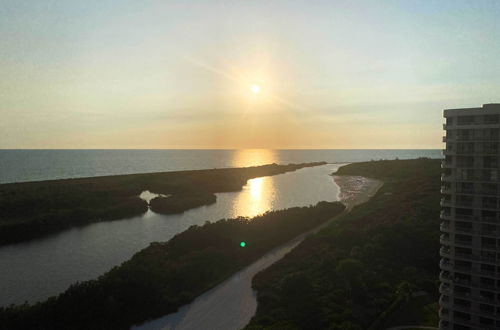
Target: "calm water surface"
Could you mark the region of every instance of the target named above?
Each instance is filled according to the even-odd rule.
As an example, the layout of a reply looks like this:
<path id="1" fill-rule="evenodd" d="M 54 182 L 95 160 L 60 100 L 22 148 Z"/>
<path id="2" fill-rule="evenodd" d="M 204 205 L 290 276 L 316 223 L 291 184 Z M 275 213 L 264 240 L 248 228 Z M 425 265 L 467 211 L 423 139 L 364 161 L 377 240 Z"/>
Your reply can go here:
<path id="1" fill-rule="evenodd" d="M 149 211 L 142 216 L 116 221 L 100 223 L 72 229 L 41 239 L 0 248 L 0 305 L 41 300 L 64 291 L 71 283 L 95 278 L 124 261 L 153 241 L 166 241 L 194 224 L 239 216 L 252 216 L 271 210 L 314 204 L 320 201 L 333 201 L 338 199 L 338 189 L 329 174 L 340 165 L 327 165 L 269 177 L 257 178 L 249 181 L 241 192 L 217 194 L 217 204 L 191 210 L 180 215 L 162 216 Z M 339 163 L 377 159 L 403 159 L 423 157 L 441 158 L 440 150 L 0 150 L 0 183 L 79 177 L 194 169 L 249 166 L 276 163 L 280 164 L 319 161 Z"/>
<path id="2" fill-rule="evenodd" d="M 251 150 L 0 150 L 0 183 L 82 177 L 168 171 L 250 166 L 268 164 L 275 162 L 279 164 L 297 163 L 317 161 L 325 161 L 335 163 L 342 163 L 396 158 L 405 159 L 423 157 L 442 158 L 441 150 L 434 149 L 420 150 L 415 149 L 409 150 L 388 149 L 382 150 L 284 150 L 249 149 Z"/>
<path id="3" fill-rule="evenodd" d="M 337 201 L 339 191 L 330 174 L 341 165 L 330 165 L 308 168 L 275 176 L 258 178 L 250 180 L 241 192 L 217 194 L 217 204 L 198 208 L 179 215 L 164 216 L 148 211 L 145 215 L 123 220 L 99 223 L 73 229 L 42 239 L 0 248 L 0 305 L 41 300 L 63 291 L 72 283 L 95 278 L 111 268 L 130 258 L 133 254 L 145 247 L 152 241 L 167 241 L 176 234 L 195 224 L 201 225 L 206 221 L 212 221 L 239 216 L 252 216 L 271 210 L 314 204 L 320 201 Z"/>

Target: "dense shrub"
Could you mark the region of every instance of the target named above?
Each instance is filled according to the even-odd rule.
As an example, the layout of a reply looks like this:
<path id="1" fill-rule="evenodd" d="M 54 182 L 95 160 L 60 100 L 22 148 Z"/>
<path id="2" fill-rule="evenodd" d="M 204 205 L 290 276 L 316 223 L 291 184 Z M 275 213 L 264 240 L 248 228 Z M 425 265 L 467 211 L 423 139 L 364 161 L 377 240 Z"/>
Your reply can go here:
<path id="1" fill-rule="evenodd" d="M 17 183 L 0 184 L 0 245 L 8 244 L 39 237 L 71 227 L 95 222 L 119 219 L 138 215 L 147 211 L 147 203 L 138 197 L 141 192 L 147 190 L 160 194 L 172 194 L 168 201 L 157 200 L 153 203 L 156 210 L 166 214 L 182 212 L 191 208 L 216 202 L 214 192 L 238 191 L 246 184 L 247 180 L 257 177 L 274 175 L 307 167 L 326 164 L 324 162 L 282 165 L 273 164 L 253 167 L 172 172 L 127 175 Z"/>
<path id="2" fill-rule="evenodd" d="M 269 212 L 251 219 L 243 217 L 206 224 L 202 226 L 193 226 L 164 243 L 153 243 L 148 247 L 137 253 L 129 260 L 95 280 L 75 284 L 58 296 L 41 303 L 0 308 L 0 328 L 15 330 L 20 329 L 128 329 L 131 325 L 173 312 L 180 306 L 189 302 L 202 293 L 219 283 L 238 270 L 260 257 L 269 250 L 322 223 L 343 211 L 345 207 L 340 203 L 319 202 L 316 206 L 291 208 L 285 210 Z M 248 242 L 245 248 L 240 247 L 240 241 Z M 303 322 L 310 322 L 304 318 Z"/>
<path id="3" fill-rule="evenodd" d="M 377 161 L 351 164 L 340 168 L 337 175 L 359 175 L 384 180 L 384 185 L 371 200 L 341 217 L 319 233 L 305 240 L 280 261 L 255 276 L 252 286 L 257 290 L 258 304 L 257 312 L 247 329 L 273 329 L 287 323 L 291 328 L 308 329 L 307 320 L 315 320 L 316 329 L 362 329 L 383 327 L 384 321 L 407 301 L 409 290 L 425 290 L 437 300 L 437 288 L 435 284 L 439 270 L 439 212 L 440 160 L 419 159 L 411 160 Z M 290 278 L 301 278 L 314 295 L 312 300 L 317 308 L 307 308 L 309 314 L 306 320 L 295 308 L 296 297 L 284 289 Z"/>

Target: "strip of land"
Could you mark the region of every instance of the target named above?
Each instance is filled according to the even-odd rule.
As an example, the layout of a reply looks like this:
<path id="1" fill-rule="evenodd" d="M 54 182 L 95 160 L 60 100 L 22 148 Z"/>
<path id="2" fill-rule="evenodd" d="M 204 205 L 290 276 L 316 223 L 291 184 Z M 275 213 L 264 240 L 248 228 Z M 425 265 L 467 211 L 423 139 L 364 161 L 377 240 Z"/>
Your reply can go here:
<path id="1" fill-rule="evenodd" d="M 187 330 L 210 329 L 240 329 L 246 326 L 255 313 L 257 306 L 254 292 L 251 287 L 252 279 L 257 273 L 265 269 L 282 258 L 300 243 L 304 238 L 320 229 L 332 221 L 336 221 L 337 216 L 304 233 L 267 253 L 247 267 L 233 275 L 218 286 L 198 297 L 191 304 L 183 306 L 176 312 L 134 328 L 138 330 L 155 330 L 166 329 Z M 361 177 L 344 176 L 335 178 L 336 182 L 340 178 L 344 179 L 337 182 L 341 190 L 340 197 L 341 202 L 349 209 L 366 201 L 373 196 L 382 185 L 382 181 Z"/>
<path id="2" fill-rule="evenodd" d="M 4 184 L 0 185 L 0 245 L 30 240 L 73 227 L 100 221 L 115 220 L 140 215 L 147 211 L 149 205 L 138 196 L 146 190 L 157 194 L 168 195 L 170 197 L 158 197 L 151 201 L 150 207 L 155 212 L 165 214 L 180 213 L 195 207 L 216 203 L 216 193 L 238 191 L 246 184 L 247 180 L 258 177 L 275 175 L 303 168 L 327 164 L 323 162 L 282 165 L 273 164 L 253 167 L 169 172 L 125 175 Z"/>
<path id="3" fill-rule="evenodd" d="M 404 311 L 412 306 L 413 292 L 426 291 L 433 302 L 438 300 L 437 281 L 439 254 L 439 216 L 440 160 L 418 159 L 356 163 L 341 167 L 336 174 L 338 183 L 350 181 L 354 190 L 355 184 L 353 176 L 360 176 L 382 180 L 384 184 L 372 199 L 340 217 L 317 234 L 309 237 L 282 259 L 254 277 L 253 286 L 257 293 L 258 305 L 256 314 L 246 329 L 378 329 L 407 324 L 419 324 L 413 319 L 396 318 L 399 312 Z M 437 309 L 431 314 L 427 313 L 420 321 L 420 326 L 434 326 L 438 323 Z M 404 315 L 415 315 L 420 313 L 413 311 Z M 349 201 L 350 194 L 346 193 L 343 197 Z"/>
<path id="4" fill-rule="evenodd" d="M 188 303 L 201 294 L 220 283 L 237 271 L 250 264 L 274 248 L 311 229 L 339 214 L 346 208 L 340 202 L 320 202 L 316 206 L 304 207 L 296 207 L 279 211 L 272 211 L 250 219 L 244 217 L 191 227 L 165 243 L 154 243 L 136 254 L 129 260 L 95 280 L 76 284 L 58 296 L 41 303 L 0 308 L 0 325 L 8 329 L 128 329 L 132 325 L 176 311 L 179 307 Z"/>

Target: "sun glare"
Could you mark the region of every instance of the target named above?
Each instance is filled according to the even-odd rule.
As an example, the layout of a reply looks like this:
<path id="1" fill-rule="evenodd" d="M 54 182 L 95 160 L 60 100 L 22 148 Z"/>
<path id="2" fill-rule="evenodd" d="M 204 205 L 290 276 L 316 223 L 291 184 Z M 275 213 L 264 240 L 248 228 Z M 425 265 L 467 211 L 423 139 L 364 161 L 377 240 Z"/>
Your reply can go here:
<path id="1" fill-rule="evenodd" d="M 250 90 L 251 88 L 252 93 L 257 94 L 259 94 L 261 91 L 261 87 L 259 85 L 255 84 L 252 84 Z"/>

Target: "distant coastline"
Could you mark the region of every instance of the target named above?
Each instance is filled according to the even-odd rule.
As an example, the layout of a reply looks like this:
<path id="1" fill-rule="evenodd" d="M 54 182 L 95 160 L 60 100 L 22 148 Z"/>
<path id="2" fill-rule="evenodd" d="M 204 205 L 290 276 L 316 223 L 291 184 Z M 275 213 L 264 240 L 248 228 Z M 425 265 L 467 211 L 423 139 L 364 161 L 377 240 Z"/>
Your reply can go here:
<path id="1" fill-rule="evenodd" d="M 325 161 L 329 163 L 346 163 L 385 159 L 413 159 L 421 157 L 434 158 L 442 158 L 442 151 L 438 149 L 314 149 L 305 150 L 295 149 L 282 150 L 260 149 L 225 150 L 198 150 L 187 149 L 165 150 L 128 150 L 124 149 L 104 150 L 59 150 L 55 149 L 49 150 L 0 150 L 0 183 L 26 182 L 47 180 L 145 173 L 154 173 L 159 172 L 259 166 L 272 163 L 283 164 Z"/>
<path id="2" fill-rule="evenodd" d="M 150 205 L 155 212 L 166 214 L 180 213 L 193 208 L 214 203 L 216 199 L 215 193 L 222 192 L 239 191 L 246 184 L 247 180 L 258 177 L 275 175 L 307 167 L 317 166 L 327 164 L 323 162 L 309 163 L 282 165 L 273 164 L 255 167 L 155 173 L 112 176 L 4 184 L 0 185 L 0 245 L 25 241 L 57 232 L 69 228 L 96 222 L 120 219 L 142 214 L 148 210 L 148 203 L 139 197 L 142 192 L 148 190 L 155 193 L 169 195 L 169 197 L 156 197 Z"/>

